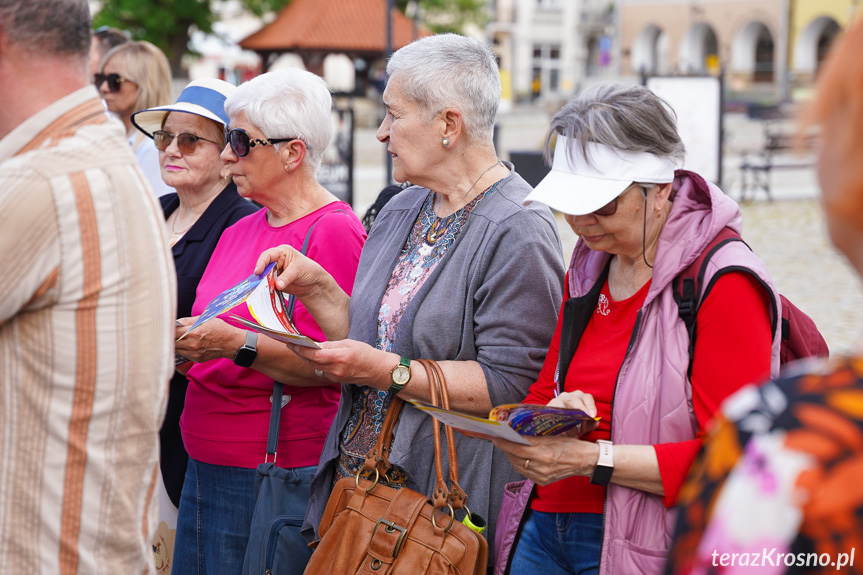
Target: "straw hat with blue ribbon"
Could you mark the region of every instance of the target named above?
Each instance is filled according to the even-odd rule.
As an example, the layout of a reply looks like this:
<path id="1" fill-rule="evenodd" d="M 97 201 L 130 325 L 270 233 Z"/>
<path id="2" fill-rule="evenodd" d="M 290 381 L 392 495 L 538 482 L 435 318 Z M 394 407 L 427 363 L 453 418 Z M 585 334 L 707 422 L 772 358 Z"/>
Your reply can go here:
<path id="1" fill-rule="evenodd" d="M 184 89 L 175 103 L 170 105 L 160 106 L 139 111 L 131 115 L 131 120 L 136 128 L 151 138 L 154 132 L 162 129 L 165 119 L 169 112 L 182 112 L 194 114 L 211 120 L 223 126 L 230 122 L 224 109 L 224 105 L 227 98 L 236 88 L 231 84 L 222 80 L 214 79 L 201 79 L 190 82 Z"/>

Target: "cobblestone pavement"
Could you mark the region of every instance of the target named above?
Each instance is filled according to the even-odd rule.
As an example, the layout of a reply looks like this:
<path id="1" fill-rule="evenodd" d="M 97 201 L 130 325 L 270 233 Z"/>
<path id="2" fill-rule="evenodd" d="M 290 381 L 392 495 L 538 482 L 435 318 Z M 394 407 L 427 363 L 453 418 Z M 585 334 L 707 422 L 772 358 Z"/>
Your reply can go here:
<path id="1" fill-rule="evenodd" d="M 832 353 L 846 353 L 854 350 L 863 333 L 863 291 L 858 277 L 842 254 L 830 244 L 820 207 L 815 199 L 794 201 L 788 200 L 769 203 L 755 203 L 743 207 L 744 236 L 752 248 L 766 262 L 777 289 L 813 318 L 824 336 Z"/>
<path id="2" fill-rule="evenodd" d="M 830 245 L 816 197 L 817 184 L 813 169 L 778 170 L 771 177 L 775 201 L 767 202 L 764 193 L 755 195 L 755 200 L 743 205 L 744 239 L 766 263 L 778 289 L 805 312 L 812 316 L 825 338 L 832 354 L 851 351 L 863 335 L 863 291 L 859 280 L 843 257 Z M 385 148 L 374 139 L 374 129 L 357 129 L 355 140 L 356 161 L 354 210 L 361 216 L 385 184 L 384 161 Z M 498 146 L 500 156 L 507 160 L 510 149 L 540 149 L 548 123 L 546 114 L 536 114 L 503 119 Z M 758 128 L 737 115 L 726 119 L 727 142 L 724 163 L 724 189 L 738 199 L 740 153 L 752 145 L 758 135 Z M 567 263 L 577 238 L 562 218 L 558 216 L 564 256 Z"/>

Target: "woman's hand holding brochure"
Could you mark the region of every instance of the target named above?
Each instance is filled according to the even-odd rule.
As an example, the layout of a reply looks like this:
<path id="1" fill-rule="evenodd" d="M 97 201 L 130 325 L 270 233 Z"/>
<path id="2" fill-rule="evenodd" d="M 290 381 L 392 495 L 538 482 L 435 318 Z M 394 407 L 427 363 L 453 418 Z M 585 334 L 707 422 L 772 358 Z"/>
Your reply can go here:
<path id="1" fill-rule="evenodd" d="M 415 407 L 468 436 L 489 439 L 499 438 L 522 444 L 530 445 L 524 436 L 565 435 L 573 433 L 580 435 L 594 428 L 599 418 L 591 417 L 585 410 L 561 407 L 526 404 L 505 404 L 493 408 L 486 419 L 451 410 L 447 410 L 419 401 L 407 400 Z"/>
<path id="2" fill-rule="evenodd" d="M 254 322 L 231 313 L 230 319 L 245 328 L 253 330 L 284 343 L 317 348 L 316 342 L 301 334 L 292 321 L 282 293 L 275 286 L 275 278 L 279 275 L 275 263 L 270 263 L 261 275 L 251 275 L 238 284 L 226 290 L 209 303 L 203 311 L 178 339 L 183 339 L 188 333 L 207 321 L 216 317 L 241 303 L 246 302 Z"/>

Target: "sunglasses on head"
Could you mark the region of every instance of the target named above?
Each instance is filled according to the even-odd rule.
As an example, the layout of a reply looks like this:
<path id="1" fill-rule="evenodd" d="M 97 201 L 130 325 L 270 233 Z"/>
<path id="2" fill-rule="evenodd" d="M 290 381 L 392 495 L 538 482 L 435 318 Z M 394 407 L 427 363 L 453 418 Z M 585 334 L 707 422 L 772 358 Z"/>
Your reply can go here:
<path id="1" fill-rule="evenodd" d="M 164 130 L 158 130 L 153 133 L 153 138 L 156 148 L 160 151 L 165 151 L 176 138 L 179 151 L 185 155 L 193 155 L 196 150 L 199 140 L 210 142 L 222 147 L 220 143 L 188 133 L 172 134 Z"/>
<path id="2" fill-rule="evenodd" d="M 592 215 L 605 217 L 610 216 L 615 214 L 617 210 L 619 197 L 626 193 L 631 188 L 635 186 L 640 186 L 646 197 L 647 191 L 647 186 L 634 182 L 633 182 L 622 192 L 611 201 L 598 209 L 591 212 Z"/>
<path id="3" fill-rule="evenodd" d="M 257 145 L 265 146 L 269 144 L 273 144 L 283 142 L 287 142 L 298 139 L 293 137 L 289 138 L 277 138 L 251 139 L 246 131 L 242 129 L 230 129 L 225 127 L 225 141 L 229 144 L 232 151 L 237 157 L 244 157 L 248 155 L 251 149 Z"/>
<path id="4" fill-rule="evenodd" d="M 94 76 L 94 82 L 97 89 L 100 89 L 103 83 L 107 81 L 109 92 L 116 93 L 120 91 L 122 82 L 134 82 L 115 73 L 108 74 L 96 73 Z"/>

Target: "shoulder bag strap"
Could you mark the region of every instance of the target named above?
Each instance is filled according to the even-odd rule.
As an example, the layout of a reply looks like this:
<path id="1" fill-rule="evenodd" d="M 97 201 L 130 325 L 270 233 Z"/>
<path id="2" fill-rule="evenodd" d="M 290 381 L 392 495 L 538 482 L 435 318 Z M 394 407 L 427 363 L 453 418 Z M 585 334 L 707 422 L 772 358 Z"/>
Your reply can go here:
<path id="1" fill-rule="evenodd" d="M 436 477 L 437 483 L 433 496 L 436 508 L 451 505 L 453 509 L 460 509 L 465 507 L 466 495 L 458 482 L 458 467 L 456 450 L 453 431 L 450 426 L 444 425 L 447 443 L 448 466 L 450 485 L 447 485 L 443 475 L 442 466 L 442 459 L 439 421 L 432 419 L 434 437 Z M 417 361 L 425 368 L 429 381 L 431 402 L 449 410 L 448 392 L 444 375 L 437 361 L 421 359 Z"/>
<path id="2" fill-rule="evenodd" d="M 280 425 L 280 419 L 284 384 L 274 380 L 273 393 L 271 398 L 272 404 L 265 462 L 268 461 L 269 455 L 273 455 L 273 463 L 275 463 Z M 316 220 L 312 224 L 307 231 L 300 253 L 305 255 L 307 251 L 312 230 L 319 221 L 328 214 L 336 212 L 344 212 L 344 210 L 333 210 L 321 216 Z M 296 303 L 296 296 L 290 295 L 286 306 L 288 318 L 293 319 L 293 314 Z"/>
<path id="3" fill-rule="evenodd" d="M 377 470 L 378 476 L 386 476 L 391 467 L 389 460 L 389 446 L 391 445 L 395 426 L 404 404 L 404 401 L 395 395 L 391 400 L 381 428 L 381 431 L 375 445 L 367 455 L 363 467 L 371 472 Z"/>

